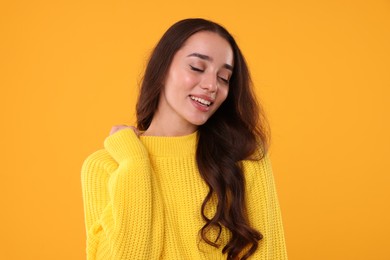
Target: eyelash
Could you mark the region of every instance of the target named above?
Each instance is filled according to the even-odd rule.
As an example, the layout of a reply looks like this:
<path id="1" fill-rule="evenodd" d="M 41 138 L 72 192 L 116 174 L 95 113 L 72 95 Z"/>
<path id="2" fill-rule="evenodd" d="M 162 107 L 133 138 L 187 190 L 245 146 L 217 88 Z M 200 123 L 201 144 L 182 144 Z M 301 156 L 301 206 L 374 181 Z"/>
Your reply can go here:
<path id="1" fill-rule="evenodd" d="M 191 70 L 198 72 L 204 72 L 204 70 L 202 70 L 191 65 L 190 66 Z M 224 82 L 224 83 L 229 84 L 229 80 L 222 77 L 217 77 Z"/>
<path id="2" fill-rule="evenodd" d="M 229 80 L 221 77 L 219 77 L 225 84 L 229 84 Z"/>
<path id="3" fill-rule="evenodd" d="M 199 72 L 204 72 L 204 70 L 202 70 L 191 65 L 190 66 L 191 70 Z"/>

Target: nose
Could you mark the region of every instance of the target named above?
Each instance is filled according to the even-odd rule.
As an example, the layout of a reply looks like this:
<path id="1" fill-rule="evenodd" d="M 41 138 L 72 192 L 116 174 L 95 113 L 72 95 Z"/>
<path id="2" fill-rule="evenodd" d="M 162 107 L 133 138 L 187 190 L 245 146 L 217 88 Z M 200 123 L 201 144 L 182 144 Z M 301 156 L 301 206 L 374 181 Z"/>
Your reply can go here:
<path id="1" fill-rule="evenodd" d="M 201 88 L 208 91 L 213 93 L 217 92 L 218 88 L 218 84 L 216 76 L 210 73 L 207 75 L 205 75 L 201 83 Z"/>

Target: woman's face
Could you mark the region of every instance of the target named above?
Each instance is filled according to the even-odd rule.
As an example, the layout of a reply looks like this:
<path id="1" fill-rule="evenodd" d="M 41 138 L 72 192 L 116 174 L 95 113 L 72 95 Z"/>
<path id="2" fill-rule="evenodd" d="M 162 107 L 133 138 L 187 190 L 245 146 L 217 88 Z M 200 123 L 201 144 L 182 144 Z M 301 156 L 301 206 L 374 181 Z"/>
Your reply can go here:
<path id="1" fill-rule="evenodd" d="M 158 108 L 155 115 L 163 118 L 166 123 L 172 127 L 194 131 L 200 125 L 204 124 L 220 106 L 227 96 L 229 89 L 229 81 L 232 73 L 233 63 L 233 54 L 231 46 L 227 41 L 217 34 L 212 32 L 202 31 L 191 36 L 176 53 L 173 59 L 167 74 L 161 94 Z"/>

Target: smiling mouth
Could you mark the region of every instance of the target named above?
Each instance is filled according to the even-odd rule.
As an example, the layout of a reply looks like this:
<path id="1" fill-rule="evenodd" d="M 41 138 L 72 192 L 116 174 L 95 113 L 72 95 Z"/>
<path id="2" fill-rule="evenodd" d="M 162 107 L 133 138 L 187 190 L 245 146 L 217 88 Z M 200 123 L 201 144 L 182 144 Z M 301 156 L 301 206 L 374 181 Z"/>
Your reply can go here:
<path id="1" fill-rule="evenodd" d="M 192 95 L 188 96 L 193 100 L 204 106 L 207 106 L 208 107 L 213 104 L 213 103 L 204 99 L 198 97 L 190 96 Z"/>

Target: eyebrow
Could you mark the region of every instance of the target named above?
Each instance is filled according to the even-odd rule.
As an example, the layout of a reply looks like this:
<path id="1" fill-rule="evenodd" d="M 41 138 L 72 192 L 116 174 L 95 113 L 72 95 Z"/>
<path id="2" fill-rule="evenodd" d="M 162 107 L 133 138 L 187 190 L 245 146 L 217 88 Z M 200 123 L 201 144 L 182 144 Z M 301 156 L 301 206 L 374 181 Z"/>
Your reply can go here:
<path id="1" fill-rule="evenodd" d="M 193 53 L 187 56 L 188 57 L 195 57 L 208 61 L 213 61 L 213 59 L 209 56 L 203 54 L 197 53 Z M 229 69 L 227 70 L 233 71 L 233 66 L 228 64 L 224 64 L 224 68 Z"/>

